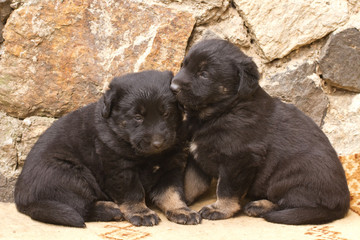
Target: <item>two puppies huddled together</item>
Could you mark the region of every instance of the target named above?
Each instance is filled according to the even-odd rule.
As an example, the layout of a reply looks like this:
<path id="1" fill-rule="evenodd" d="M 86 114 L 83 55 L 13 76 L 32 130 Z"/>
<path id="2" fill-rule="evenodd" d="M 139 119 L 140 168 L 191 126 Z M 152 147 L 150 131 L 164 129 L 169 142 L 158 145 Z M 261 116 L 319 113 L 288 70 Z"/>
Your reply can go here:
<path id="1" fill-rule="evenodd" d="M 41 136 L 30 152 L 15 187 L 15 200 L 18 210 L 36 220 L 49 223 L 78 227 L 84 227 L 86 221 L 99 221 L 126 220 L 137 226 L 150 226 L 158 224 L 160 220 L 156 213 L 147 207 L 147 201 L 155 204 L 170 221 L 182 224 L 198 224 L 203 219 L 217 220 L 232 217 L 242 209 L 247 215 L 261 217 L 271 222 L 287 224 L 321 224 L 344 217 L 348 211 L 350 198 L 344 171 L 335 151 L 325 135 L 315 123 L 294 106 L 271 97 L 258 85 L 259 75 L 256 64 L 231 43 L 223 40 L 205 40 L 192 47 L 183 61 L 181 69 L 175 76 L 170 72 L 146 71 L 114 78 L 105 94 L 99 101 L 86 106 L 59 119 Z M 208 189 L 213 178 L 217 179 L 217 199 L 215 203 L 203 207 L 198 213 L 187 207 Z M 240 206 L 240 200 L 245 196 L 251 200 L 244 206 Z"/>

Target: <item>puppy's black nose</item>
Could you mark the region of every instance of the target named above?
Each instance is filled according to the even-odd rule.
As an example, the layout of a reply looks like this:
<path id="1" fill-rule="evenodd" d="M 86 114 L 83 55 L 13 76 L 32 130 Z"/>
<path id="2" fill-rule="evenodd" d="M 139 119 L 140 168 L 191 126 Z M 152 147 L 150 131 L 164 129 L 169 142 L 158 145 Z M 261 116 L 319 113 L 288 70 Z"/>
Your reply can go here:
<path id="1" fill-rule="evenodd" d="M 158 149 L 162 147 L 164 142 L 164 139 L 163 139 L 159 137 L 154 137 L 154 138 L 151 143 L 151 144 L 154 148 Z"/>
<path id="2" fill-rule="evenodd" d="M 179 92 L 180 92 L 180 86 L 177 84 L 173 82 L 172 82 L 170 86 L 170 88 L 175 94 Z"/>

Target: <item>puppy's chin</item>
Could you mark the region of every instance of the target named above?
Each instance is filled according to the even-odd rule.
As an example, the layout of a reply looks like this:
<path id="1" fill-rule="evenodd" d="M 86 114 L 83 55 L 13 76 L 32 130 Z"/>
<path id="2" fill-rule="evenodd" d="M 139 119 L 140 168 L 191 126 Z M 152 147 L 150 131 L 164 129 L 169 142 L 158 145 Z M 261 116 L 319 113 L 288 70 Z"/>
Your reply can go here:
<path id="1" fill-rule="evenodd" d="M 176 97 L 177 100 L 182 106 L 185 110 L 192 110 L 197 111 L 201 109 L 203 105 L 202 104 L 198 104 L 199 100 L 195 98 L 197 97 L 189 96 L 184 96 L 183 94 L 179 93 Z"/>
<path id="2" fill-rule="evenodd" d="M 143 156 L 147 156 L 159 154 L 167 150 L 173 146 L 173 141 L 169 141 L 168 143 L 161 147 L 157 148 L 153 147 L 149 144 L 144 144 L 138 143 L 136 144 L 132 143 L 133 148 L 135 151 L 137 155 Z M 172 143 L 169 143 L 170 142 Z"/>
<path id="3" fill-rule="evenodd" d="M 159 149 L 151 148 L 134 148 L 137 155 L 144 156 L 149 156 L 159 154 L 167 150 L 168 148 Z"/>

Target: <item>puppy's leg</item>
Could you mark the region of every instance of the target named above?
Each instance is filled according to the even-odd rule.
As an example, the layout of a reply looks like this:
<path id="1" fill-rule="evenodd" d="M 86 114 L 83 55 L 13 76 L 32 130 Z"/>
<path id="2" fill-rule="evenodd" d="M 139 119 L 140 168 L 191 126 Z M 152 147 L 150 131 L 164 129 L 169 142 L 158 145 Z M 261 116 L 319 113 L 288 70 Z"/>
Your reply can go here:
<path id="1" fill-rule="evenodd" d="M 106 184 L 110 196 L 119 206 L 120 210 L 123 214 L 125 219 L 131 223 L 136 226 L 150 226 L 157 225 L 160 220 L 156 213 L 148 208 L 145 203 L 145 192 L 140 180 L 138 174 L 135 170 L 131 169 L 127 169 L 121 170 L 114 168 L 112 169 L 114 172 L 109 171 L 109 175 L 113 177 L 107 179 Z"/>
<path id="2" fill-rule="evenodd" d="M 179 168 L 169 171 L 169 172 L 162 177 L 157 186 L 150 194 L 152 200 L 165 214 L 167 218 L 171 221 L 181 224 L 193 225 L 198 224 L 201 222 L 200 216 L 197 212 L 192 210 L 186 205 L 183 190 L 183 180 L 182 182 L 183 171 Z"/>
<path id="3" fill-rule="evenodd" d="M 200 215 L 195 211 L 191 210 L 186 204 L 179 188 L 174 187 L 170 187 L 167 189 L 165 189 L 161 192 L 154 195 L 153 198 L 154 203 L 164 212 L 166 216 L 170 221 L 175 222 L 180 224 L 193 225 L 199 224 L 201 221 Z"/>
<path id="4" fill-rule="evenodd" d="M 253 201 L 252 201 L 245 205 L 244 209 L 244 213 L 248 215 L 249 216 L 257 217 L 261 217 L 262 215 L 267 213 L 278 209 L 280 207 L 276 204 L 275 204 L 268 200 L 264 199 L 263 200 Z"/>
<path id="5" fill-rule="evenodd" d="M 193 159 L 189 159 L 187 166 L 185 170 L 184 183 L 184 190 L 186 203 L 189 204 L 193 203 L 196 198 L 197 198 L 208 190 L 210 186 L 212 178 L 204 173 L 196 164 Z"/>
<path id="6" fill-rule="evenodd" d="M 48 223 L 66 226 L 77 227 L 83 228 L 86 227 L 83 217 L 72 207 L 66 204 L 60 202 L 47 200 L 42 200 L 44 201 L 39 201 L 31 203 L 25 206 L 17 205 L 18 210 L 23 213 L 31 217 L 32 219 L 43 222 Z"/>
<path id="7" fill-rule="evenodd" d="M 247 190 L 255 175 L 255 169 L 247 167 L 239 168 L 234 169 L 229 166 L 220 166 L 219 171 L 219 177 L 217 185 L 217 201 L 214 203 L 203 207 L 200 211 L 202 218 L 213 220 L 216 220 L 229 218 L 241 210 L 240 202 L 241 198 L 245 195 Z"/>
<path id="8" fill-rule="evenodd" d="M 270 222 L 293 225 L 310 224 L 321 224 L 328 223 L 337 219 L 342 218 L 347 214 L 349 207 L 349 199 L 343 200 L 341 199 L 342 195 L 338 193 L 329 191 L 327 192 L 316 189 L 310 185 L 308 186 L 296 186 L 290 189 L 282 198 L 277 201 L 279 208 L 263 214 L 262 217 L 266 220 Z M 314 201 L 316 199 L 322 199 L 318 202 Z M 330 203 L 330 205 L 325 206 Z"/>
<path id="9" fill-rule="evenodd" d="M 120 221 L 124 220 L 124 217 L 120 210 L 119 206 L 115 203 L 110 201 L 96 201 L 90 209 L 88 214 L 86 218 L 86 221 Z"/>
<path id="10" fill-rule="evenodd" d="M 55 161 L 51 160 L 51 167 L 46 168 L 45 172 L 39 165 L 38 172 L 33 172 L 31 176 L 27 175 L 20 175 L 15 190 L 15 200 L 18 210 L 23 213 L 28 215 L 33 219 L 48 223 L 76 227 L 85 227 L 85 220 L 90 205 L 103 194 L 90 170 L 84 167 L 59 158 Z"/>

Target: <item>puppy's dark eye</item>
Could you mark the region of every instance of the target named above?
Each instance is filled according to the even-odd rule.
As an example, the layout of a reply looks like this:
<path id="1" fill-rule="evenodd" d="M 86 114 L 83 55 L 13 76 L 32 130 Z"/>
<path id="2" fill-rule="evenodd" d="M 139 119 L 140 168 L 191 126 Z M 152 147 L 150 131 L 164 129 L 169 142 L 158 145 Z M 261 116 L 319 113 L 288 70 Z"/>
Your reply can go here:
<path id="1" fill-rule="evenodd" d="M 208 72 L 204 71 L 202 71 L 198 73 L 198 76 L 202 78 L 208 78 L 209 76 Z"/>
<path id="2" fill-rule="evenodd" d="M 144 119 L 142 115 L 138 114 L 137 113 L 134 117 L 134 120 L 138 122 L 143 122 Z"/>
<path id="3" fill-rule="evenodd" d="M 184 65 L 184 61 L 182 61 L 180 66 L 182 69 Z"/>
<path id="4" fill-rule="evenodd" d="M 165 118 L 169 116 L 169 113 L 168 112 L 164 112 L 163 115 Z"/>

